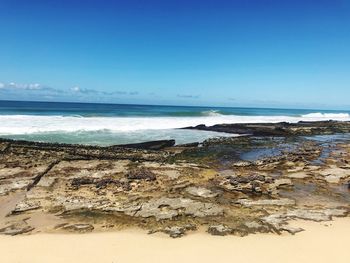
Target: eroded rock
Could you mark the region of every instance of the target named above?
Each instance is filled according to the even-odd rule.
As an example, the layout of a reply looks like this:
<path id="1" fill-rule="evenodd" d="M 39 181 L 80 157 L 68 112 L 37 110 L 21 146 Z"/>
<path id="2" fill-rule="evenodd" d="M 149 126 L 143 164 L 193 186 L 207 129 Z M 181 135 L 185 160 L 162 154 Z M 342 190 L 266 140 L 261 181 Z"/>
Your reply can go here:
<path id="1" fill-rule="evenodd" d="M 73 224 L 69 225 L 66 225 L 61 228 L 63 229 L 72 232 L 85 233 L 90 232 L 94 230 L 94 226 L 90 224 Z"/>
<path id="2" fill-rule="evenodd" d="M 11 211 L 15 214 L 5 218 L 12 221 L 21 220 L 26 216 L 40 216 L 47 213 L 59 215 L 60 221 L 52 225 L 59 225 L 63 222 L 74 232 L 92 231 L 89 225 L 92 221 L 96 229 L 112 226 L 116 229 L 126 226 L 139 227 L 163 232 L 173 237 L 179 237 L 192 229 L 186 225 L 210 226 L 208 231 L 218 235 L 232 234 L 242 236 L 249 233 L 270 232 L 288 232 L 292 234 L 299 232 L 301 228 L 288 226 L 289 220 L 298 219 L 319 221 L 330 220 L 335 216 L 346 216 L 349 197 L 345 185 L 349 180 L 350 148 L 346 142 L 341 145 L 334 144 L 337 148 L 313 167 L 320 158 L 322 145 L 304 138 L 247 137 L 243 138 L 218 138 L 209 140 L 197 147 L 183 147 L 153 151 L 112 147 L 94 147 L 20 142 L 6 142 L 5 150 L 0 156 L 0 196 L 0 207 L 7 206 L 3 217 Z M 25 200 L 12 200 L 10 192 L 19 191 L 26 192 Z M 27 224 L 21 222 L 22 226 L 13 226 L 14 231 L 30 231 Z M 241 153 L 253 153 L 244 159 Z M 0 221 L 5 226 L 7 221 Z M 257 153 L 259 159 L 255 160 Z"/>
<path id="3" fill-rule="evenodd" d="M 22 222 L 17 222 L 10 225 L 4 228 L 0 229 L 0 234 L 9 235 L 13 236 L 23 234 L 28 233 L 34 230 L 34 228 L 26 224 L 25 222 L 21 221 Z"/>
<path id="4" fill-rule="evenodd" d="M 131 170 L 131 171 L 127 173 L 126 178 L 130 180 L 143 180 L 152 181 L 156 180 L 156 175 L 148 169 L 142 168 L 144 169 L 137 169 Z"/>
<path id="5" fill-rule="evenodd" d="M 30 179 L 16 179 L 18 180 L 13 179 L 12 180 L 8 180 L 0 182 L 0 196 L 3 195 L 5 195 L 11 192 L 27 188 L 32 182 L 32 180 Z"/>
<path id="6" fill-rule="evenodd" d="M 25 212 L 37 209 L 41 207 L 40 204 L 40 202 L 26 199 L 26 200 L 20 202 L 16 204 L 15 208 L 12 210 L 12 214 L 16 214 Z"/>
<path id="7" fill-rule="evenodd" d="M 162 197 L 158 199 L 152 199 L 147 202 L 142 204 L 141 208 L 137 212 L 133 214 L 133 216 L 142 217 L 154 217 L 158 220 L 170 219 L 175 217 L 179 215 L 188 215 L 198 217 L 202 217 L 215 216 L 222 215 L 224 211 L 221 207 L 215 204 L 211 203 L 204 203 L 184 198 L 172 198 Z"/>
<path id="8" fill-rule="evenodd" d="M 214 193 L 210 190 L 206 188 L 202 187 L 188 187 L 187 189 L 186 187 L 186 192 L 194 196 L 196 196 L 206 198 L 212 198 L 217 196 L 219 194 L 215 193 Z"/>
<path id="9" fill-rule="evenodd" d="M 233 229 L 225 225 L 220 224 L 218 225 L 213 225 L 209 226 L 207 232 L 211 234 L 212 235 L 220 236 L 224 236 L 229 235 L 234 233 Z"/>
<path id="10" fill-rule="evenodd" d="M 169 235 L 170 237 L 174 238 L 178 238 L 183 236 L 189 231 L 193 231 L 197 229 L 196 225 L 190 224 L 186 224 L 188 225 L 178 226 L 169 226 L 159 230 L 151 231 L 150 230 L 150 234 L 157 232 L 162 232 Z"/>
<path id="11" fill-rule="evenodd" d="M 335 216 L 346 216 L 348 212 L 346 209 L 329 208 L 331 209 L 322 209 L 318 210 L 314 209 L 300 209 L 290 210 L 281 213 L 271 214 L 267 216 L 262 218 L 263 221 L 272 226 L 278 231 L 285 231 L 292 230 L 292 228 L 286 227 L 288 223 L 288 220 L 297 218 L 298 219 L 308 220 L 313 221 L 319 222 L 326 221 L 330 221 Z"/>
<path id="12" fill-rule="evenodd" d="M 280 199 L 266 199 L 254 200 L 242 199 L 237 201 L 237 203 L 247 207 L 258 206 L 293 206 L 296 204 L 295 200 L 290 199 L 286 198 L 282 198 Z"/>

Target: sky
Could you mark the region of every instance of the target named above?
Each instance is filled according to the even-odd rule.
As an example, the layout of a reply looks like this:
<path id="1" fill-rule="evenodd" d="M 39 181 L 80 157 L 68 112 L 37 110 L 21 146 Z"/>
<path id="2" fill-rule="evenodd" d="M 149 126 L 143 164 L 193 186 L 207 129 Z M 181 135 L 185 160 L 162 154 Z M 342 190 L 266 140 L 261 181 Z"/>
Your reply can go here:
<path id="1" fill-rule="evenodd" d="M 70 101 L 83 102 L 215 106 L 350 109 L 350 0 L 289 0 L 242 0 L 230 1 L 184 0 L 72 1 L 0 0 L 0 100 Z"/>

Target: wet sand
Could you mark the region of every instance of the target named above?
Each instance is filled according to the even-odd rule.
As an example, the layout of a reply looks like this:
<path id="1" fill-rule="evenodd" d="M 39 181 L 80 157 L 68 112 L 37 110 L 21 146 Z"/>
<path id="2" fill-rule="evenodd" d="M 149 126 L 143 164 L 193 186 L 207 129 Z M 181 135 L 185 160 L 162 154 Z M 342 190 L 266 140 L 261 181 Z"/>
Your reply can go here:
<path id="1" fill-rule="evenodd" d="M 127 262 L 155 262 L 189 262 L 193 263 L 200 262 L 257 262 L 262 263 L 267 262 L 271 263 L 290 262 L 338 262 L 349 262 L 348 244 L 350 243 L 350 218 L 339 218 L 334 221 L 319 223 L 298 220 L 297 225 L 307 230 L 294 236 L 290 235 L 256 234 L 241 238 L 234 236 L 219 237 L 211 236 L 205 233 L 194 233 L 179 239 L 172 239 L 162 234 L 148 235 L 138 230 L 129 231 L 82 234 L 45 234 L 25 235 L 12 237 L 6 236 L 0 236 L 0 262 L 32 263 L 48 262 L 52 263 L 59 262 L 106 262 L 110 263 Z"/>

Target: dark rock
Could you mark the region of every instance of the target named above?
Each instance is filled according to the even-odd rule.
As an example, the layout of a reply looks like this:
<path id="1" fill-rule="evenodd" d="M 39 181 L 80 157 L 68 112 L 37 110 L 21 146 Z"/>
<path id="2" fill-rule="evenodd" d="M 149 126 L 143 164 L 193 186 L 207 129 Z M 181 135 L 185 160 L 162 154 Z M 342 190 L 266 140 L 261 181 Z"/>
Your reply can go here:
<path id="1" fill-rule="evenodd" d="M 124 182 L 111 178 L 105 178 L 101 179 L 93 178 L 89 178 L 83 177 L 85 178 L 74 178 L 71 183 L 71 186 L 75 188 L 79 188 L 80 186 L 87 185 L 95 185 L 96 188 L 101 189 L 105 188 L 109 185 L 115 185 L 119 187 L 121 187 L 125 190 L 130 190 L 130 186 L 128 182 Z"/>
<path id="2" fill-rule="evenodd" d="M 165 148 L 174 146 L 175 144 L 175 140 L 160 140 L 158 141 L 152 141 L 140 143 L 131 144 L 117 145 L 116 145 L 112 147 L 127 148 L 141 149 L 148 150 L 160 150 Z"/>
<path id="3" fill-rule="evenodd" d="M 219 224 L 221 225 L 213 225 L 209 226 L 207 232 L 213 235 L 221 236 L 225 236 L 228 235 L 233 234 L 234 230 L 231 228 L 227 226 L 223 225 Z"/>
<path id="4" fill-rule="evenodd" d="M 251 175 L 247 177 L 250 179 L 248 180 L 255 181 L 259 181 L 264 182 L 265 180 L 265 176 L 261 175 Z"/>
<path id="5" fill-rule="evenodd" d="M 234 185 L 238 184 L 242 184 L 251 182 L 255 181 L 256 182 L 265 182 L 265 176 L 261 175 L 251 175 L 249 176 L 233 176 L 229 177 L 230 183 Z"/>
<path id="6" fill-rule="evenodd" d="M 200 143 L 198 142 L 193 142 L 195 143 L 190 143 L 184 144 L 176 145 L 176 147 L 184 147 L 185 148 L 198 147 Z"/>
<path id="7" fill-rule="evenodd" d="M 132 170 L 131 171 L 127 173 L 126 178 L 130 180 L 143 180 L 152 181 L 156 180 L 156 175 L 149 170 L 144 168 L 140 169 L 136 169 Z"/>
<path id="8" fill-rule="evenodd" d="M 94 184 L 95 180 L 93 178 L 89 178 L 83 177 L 85 178 L 73 178 L 73 180 L 71 182 L 71 186 L 75 187 L 79 187 L 83 185 L 85 185 Z"/>
<path id="9" fill-rule="evenodd" d="M 62 229 L 73 232 L 77 232 L 82 233 L 90 232 L 94 230 L 94 227 L 92 225 L 88 224 L 74 224 L 70 225 L 66 225 L 62 227 Z"/>
<path id="10" fill-rule="evenodd" d="M 109 185 L 112 184 L 116 185 L 120 185 L 121 184 L 120 181 L 110 178 L 105 178 L 107 179 L 102 179 L 96 182 L 96 188 L 105 188 Z"/>
<path id="11" fill-rule="evenodd" d="M 248 177 L 240 176 L 236 176 L 238 177 L 231 177 L 230 179 L 230 183 L 234 185 L 239 184 L 249 183 L 250 181 Z"/>
<path id="12" fill-rule="evenodd" d="M 157 152 L 154 151 L 148 152 L 142 149 L 136 148 L 130 148 L 115 146 L 104 147 L 100 146 L 80 145 L 75 144 L 53 143 L 36 142 L 30 141 L 16 140 L 0 138 L 0 143 L 8 143 L 7 150 L 13 154 L 21 154 L 26 151 L 41 151 L 50 152 L 50 155 L 59 157 L 60 159 L 69 160 L 83 159 L 87 160 L 94 159 L 107 159 L 111 160 L 115 159 L 150 160 L 155 160 L 160 161 L 165 159 L 169 154 L 161 151 Z"/>
<path id="13" fill-rule="evenodd" d="M 197 229 L 196 225 L 190 224 L 186 224 L 188 225 L 178 226 L 172 226 L 166 227 L 163 229 L 152 231 L 148 232 L 151 234 L 157 232 L 162 232 L 169 235 L 170 237 L 174 238 L 178 238 L 183 236 L 189 231 L 193 231 Z"/>
<path id="14" fill-rule="evenodd" d="M 278 123 L 264 123 L 256 124 L 258 123 L 238 124 L 221 124 L 208 127 L 204 125 L 200 125 L 193 127 L 187 127 L 183 129 L 191 129 L 212 131 L 255 136 L 296 136 L 315 135 L 337 133 L 350 133 L 350 122 L 332 121 L 320 121 L 318 122 L 310 122 L 288 123 L 284 122 Z"/>

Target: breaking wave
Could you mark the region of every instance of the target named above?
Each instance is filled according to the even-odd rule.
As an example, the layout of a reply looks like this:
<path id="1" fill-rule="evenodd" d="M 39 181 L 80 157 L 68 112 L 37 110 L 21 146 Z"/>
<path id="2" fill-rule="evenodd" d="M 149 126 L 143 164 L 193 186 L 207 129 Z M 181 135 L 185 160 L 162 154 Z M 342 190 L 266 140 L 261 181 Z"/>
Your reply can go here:
<path id="1" fill-rule="evenodd" d="M 221 116 L 224 115 L 219 112 L 221 111 L 216 110 L 211 110 L 209 111 L 202 111 L 201 114 L 203 116 Z"/>
<path id="2" fill-rule="evenodd" d="M 271 123 L 282 122 L 315 121 L 329 120 L 350 121 L 350 115 L 347 113 L 313 113 L 297 116 L 251 116 L 223 115 L 215 111 L 207 111 L 204 116 L 188 117 L 91 117 L 69 116 L 48 116 L 26 115 L 0 115 L 0 135 L 19 134 L 27 134 L 45 132 L 59 132 L 93 131 L 106 130 L 113 132 L 123 132 L 145 130 L 160 130 L 180 128 L 202 124 L 209 125 L 233 123 L 258 123 L 267 122 Z"/>
<path id="3" fill-rule="evenodd" d="M 315 119 L 316 118 L 323 119 L 327 119 L 331 120 L 332 119 L 337 120 L 348 119 L 350 118 L 350 114 L 346 113 L 312 113 L 308 114 L 302 115 L 303 118 L 311 118 Z"/>

